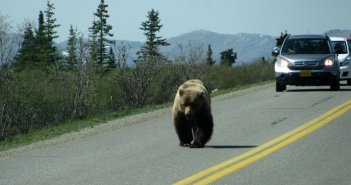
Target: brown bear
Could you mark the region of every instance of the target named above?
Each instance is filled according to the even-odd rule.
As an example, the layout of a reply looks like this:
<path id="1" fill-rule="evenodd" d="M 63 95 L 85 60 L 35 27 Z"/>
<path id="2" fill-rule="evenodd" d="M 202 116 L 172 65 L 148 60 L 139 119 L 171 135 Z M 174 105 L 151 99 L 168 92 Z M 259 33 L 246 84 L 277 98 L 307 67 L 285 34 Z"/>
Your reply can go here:
<path id="1" fill-rule="evenodd" d="M 172 109 L 173 121 L 175 129 L 180 141 L 180 146 L 195 148 L 200 148 L 204 147 L 206 143 L 210 140 L 213 130 L 213 119 L 211 111 L 211 101 L 209 93 L 202 81 L 195 79 L 187 81 L 179 87 L 177 93 L 175 97 L 174 102 Z"/>

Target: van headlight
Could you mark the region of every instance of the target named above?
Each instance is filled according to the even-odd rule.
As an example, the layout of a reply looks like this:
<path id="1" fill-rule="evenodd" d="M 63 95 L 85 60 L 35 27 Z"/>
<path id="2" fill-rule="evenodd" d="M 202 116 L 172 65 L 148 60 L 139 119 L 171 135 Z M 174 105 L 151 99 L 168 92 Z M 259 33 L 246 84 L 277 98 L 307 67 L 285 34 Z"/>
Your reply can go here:
<path id="1" fill-rule="evenodd" d="M 332 59 L 325 59 L 324 62 L 324 66 L 333 66 L 334 62 L 334 60 Z"/>
<path id="2" fill-rule="evenodd" d="M 286 59 L 280 58 L 278 60 L 278 66 L 281 67 L 287 67 L 289 63 Z"/>

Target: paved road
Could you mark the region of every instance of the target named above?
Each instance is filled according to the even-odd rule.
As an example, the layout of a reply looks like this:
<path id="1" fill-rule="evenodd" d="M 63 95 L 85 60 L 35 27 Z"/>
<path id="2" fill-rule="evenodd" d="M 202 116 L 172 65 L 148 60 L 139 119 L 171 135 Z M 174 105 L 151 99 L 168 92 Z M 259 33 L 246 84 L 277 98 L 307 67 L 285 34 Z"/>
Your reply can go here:
<path id="1" fill-rule="evenodd" d="M 121 120 L 109 123 L 104 132 L 99 132 L 63 142 L 57 142 L 51 145 L 37 148 L 18 150 L 12 152 L 0 153 L 0 185 L 69 185 L 104 185 L 171 184 L 179 182 L 192 175 L 217 165 L 229 159 L 244 155 L 263 146 L 268 142 L 309 122 L 351 99 L 351 87 L 342 86 L 340 91 L 329 91 L 327 87 L 288 87 L 288 92 L 276 93 L 273 84 L 242 91 L 214 98 L 212 106 L 215 124 L 213 137 L 206 148 L 198 149 L 183 148 L 178 146 L 178 140 L 171 122 L 170 108 L 158 111 L 148 118 L 143 118 L 123 126 L 112 126 L 116 124 L 121 124 Z M 344 114 L 336 117 L 325 125 L 272 153 L 249 164 L 243 168 L 218 178 L 213 184 L 287 185 L 292 184 L 300 185 L 304 184 L 319 185 L 342 184 L 347 185 L 351 184 L 350 172 L 351 168 L 351 111 L 347 110 Z M 286 141 L 279 141 L 280 145 Z"/>

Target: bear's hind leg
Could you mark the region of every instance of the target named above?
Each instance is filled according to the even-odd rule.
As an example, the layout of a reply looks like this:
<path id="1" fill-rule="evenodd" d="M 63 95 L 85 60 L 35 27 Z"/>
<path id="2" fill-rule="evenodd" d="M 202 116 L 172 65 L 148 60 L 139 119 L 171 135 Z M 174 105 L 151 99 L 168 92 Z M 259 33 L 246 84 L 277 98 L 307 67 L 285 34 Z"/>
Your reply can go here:
<path id="1" fill-rule="evenodd" d="M 190 146 L 190 148 L 203 148 L 205 146 L 205 142 L 204 141 L 203 143 L 201 138 L 203 138 L 203 133 L 200 128 L 195 128 L 194 131 L 194 141 Z"/>
<path id="2" fill-rule="evenodd" d="M 203 148 L 205 145 L 211 138 L 213 131 L 213 120 L 212 116 L 208 116 L 207 119 L 203 119 L 199 121 L 201 121 L 198 125 L 198 127 L 194 129 L 194 141 L 192 145 L 189 147 L 194 148 Z"/>

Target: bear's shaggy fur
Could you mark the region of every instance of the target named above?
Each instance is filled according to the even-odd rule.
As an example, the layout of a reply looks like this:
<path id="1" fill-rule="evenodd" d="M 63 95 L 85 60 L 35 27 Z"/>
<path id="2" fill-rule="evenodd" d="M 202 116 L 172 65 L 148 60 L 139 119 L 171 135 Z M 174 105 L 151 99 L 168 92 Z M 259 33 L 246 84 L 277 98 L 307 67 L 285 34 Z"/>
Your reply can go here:
<path id="1" fill-rule="evenodd" d="M 179 87 L 177 93 L 175 97 L 174 102 L 172 109 L 173 120 L 175 129 L 180 141 L 180 146 L 187 146 L 193 148 L 200 148 L 204 147 L 206 143 L 210 140 L 213 130 L 213 119 L 211 111 L 211 101 L 209 93 L 202 81 L 195 79 L 187 81 Z"/>

